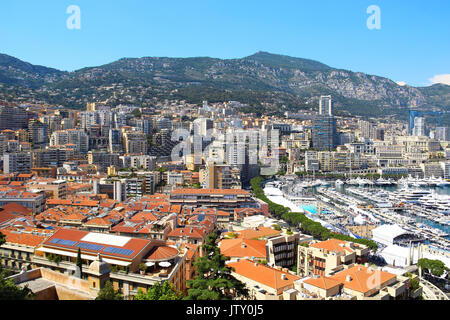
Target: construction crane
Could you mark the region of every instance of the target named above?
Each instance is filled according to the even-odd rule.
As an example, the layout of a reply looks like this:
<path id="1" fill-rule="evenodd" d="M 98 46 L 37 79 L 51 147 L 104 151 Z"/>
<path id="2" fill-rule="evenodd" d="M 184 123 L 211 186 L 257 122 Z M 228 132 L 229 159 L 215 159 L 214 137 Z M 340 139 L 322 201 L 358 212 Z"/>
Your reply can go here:
<path id="1" fill-rule="evenodd" d="M 437 115 L 438 117 L 439 122 L 439 126 L 442 127 L 442 122 L 443 112 L 437 111 L 425 111 L 411 110 L 410 109 L 409 114 L 408 131 L 409 135 L 413 135 L 413 131 L 415 124 L 414 124 L 416 116 L 417 117 L 421 117 L 424 115 Z"/>

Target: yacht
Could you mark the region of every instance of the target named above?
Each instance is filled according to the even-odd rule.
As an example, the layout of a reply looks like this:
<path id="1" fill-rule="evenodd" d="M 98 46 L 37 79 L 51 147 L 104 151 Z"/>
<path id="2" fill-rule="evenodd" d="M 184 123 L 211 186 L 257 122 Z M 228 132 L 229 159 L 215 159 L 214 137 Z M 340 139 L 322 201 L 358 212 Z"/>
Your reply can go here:
<path id="1" fill-rule="evenodd" d="M 320 180 L 320 185 L 323 186 L 329 186 L 330 184 L 328 181 Z"/>
<path id="2" fill-rule="evenodd" d="M 439 179 L 438 179 L 433 176 L 429 178 L 430 179 L 424 180 L 427 182 L 428 186 L 432 187 L 436 187 L 439 181 Z"/>
<path id="3" fill-rule="evenodd" d="M 437 180 L 436 178 L 436 183 L 438 187 L 445 187 L 450 185 L 450 182 L 449 182 L 442 178 L 438 178 Z"/>
<path id="4" fill-rule="evenodd" d="M 402 198 L 406 201 L 416 201 L 421 198 L 430 194 L 430 191 L 418 189 L 416 190 L 402 190 L 399 192 L 400 198 Z"/>
<path id="5" fill-rule="evenodd" d="M 398 180 L 398 185 L 404 186 L 408 186 L 408 179 L 407 179 L 404 177 L 402 177 L 402 178 Z"/>

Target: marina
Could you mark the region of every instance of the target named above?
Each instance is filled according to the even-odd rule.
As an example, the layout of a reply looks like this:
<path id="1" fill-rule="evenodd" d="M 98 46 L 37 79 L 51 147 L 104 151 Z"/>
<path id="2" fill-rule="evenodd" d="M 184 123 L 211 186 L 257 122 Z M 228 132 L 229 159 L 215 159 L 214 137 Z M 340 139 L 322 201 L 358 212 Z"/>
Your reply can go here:
<path id="1" fill-rule="evenodd" d="M 349 226 L 361 225 L 374 226 L 386 224 L 395 224 L 407 231 L 422 239 L 424 243 L 431 245 L 439 250 L 450 251 L 450 184 L 442 179 L 420 179 L 409 177 L 395 181 L 391 179 L 380 179 L 372 181 L 360 178 L 328 182 L 320 180 L 302 181 L 290 178 L 279 181 L 270 182 L 269 187 L 279 190 L 279 194 L 292 204 L 294 212 L 302 212 L 312 219 L 335 231 L 359 238 L 360 237 L 349 231 Z"/>

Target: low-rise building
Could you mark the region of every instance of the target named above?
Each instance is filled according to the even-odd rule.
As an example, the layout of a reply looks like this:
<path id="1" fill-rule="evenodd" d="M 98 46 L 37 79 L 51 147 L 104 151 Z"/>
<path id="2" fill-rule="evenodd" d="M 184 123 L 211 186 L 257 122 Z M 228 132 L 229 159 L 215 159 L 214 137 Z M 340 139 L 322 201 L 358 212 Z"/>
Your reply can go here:
<path id="1" fill-rule="evenodd" d="M 125 298 L 138 294 L 138 289 L 145 291 L 157 282 L 168 281 L 173 284 L 175 289 L 182 292 L 186 291 L 185 278 L 186 273 L 185 264 L 187 249 L 180 250 L 175 246 L 169 246 L 164 241 L 148 240 L 101 233 L 96 233 L 70 229 L 59 229 L 36 249 L 31 263 L 39 267 L 49 268 L 63 273 L 72 270 L 75 275 L 77 251 L 81 250 L 83 280 L 88 280 L 92 273 L 89 267 L 92 261 L 97 261 L 99 254 L 103 261 L 109 264 L 111 270 L 110 279 L 116 291 L 120 289 Z M 143 263 L 148 267 L 145 271 L 140 270 Z M 55 257 L 59 257 L 57 262 Z"/>
<path id="2" fill-rule="evenodd" d="M 351 242 L 334 239 L 329 239 L 329 240 L 317 242 L 317 241 L 304 246 L 300 245 L 298 247 L 298 255 L 297 260 L 298 274 L 305 276 L 318 275 L 327 276 L 342 265 L 348 265 L 356 263 L 365 263 L 368 257 L 369 249 L 367 246 Z"/>
<path id="3" fill-rule="evenodd" d="M 196 207 L 217 208 L 217 209 L 229 212 L 233 212 L 236 207 L 251 207 L 253 203 L 250 193 L 244 190 L 230 189 L 178 189 L 171 192 L 169 200 L 171 204 L 188 205 Z"/>
<path id="4" fill-rule="evenodd" d="M 29 192 L 18 189 L 8 188 L 0 188 L 0 207 L 5 205 L 9 203 L 14 203 L 22 205 L 22 206 L 32 210 L 34 214 L 38 214 L 44 210 L 45 200 L 45 194 L 42 192 Z"/>
<path id="5" fill-rule="evenodd" d="M 48 198 L 57 199 L 66 199 L 68 191 L 67 181 L 63 180 L 49 179 L 41 179 L 29 181 L 26 185 L 27 191 L 37 190 L 41 190 L 45 192 L 48 196 Z"/>
<path id="6" fill-rule="evenodd" d="M 234 270 L 231 274 L 237 279 L 244 283 L 249 291 L 249 295 L 251 299 L 260 300 L 291 300 L 291 293 L 294 286 L 294 282 L 300 279 L 298 276 L 292 274 L 286 269 L 270 267 L 248 259 L 238 259 L 227 263 L 227 267 L 233 268 Z"/>
<path id="7" fill-rule="evenodd" d="M 397 275 L 380 270 L 377 268 L 373 268 L 368 265 L 352 265 L 343 265 L 341 269 L 326 276 L 304 278 L 296 284 L 296 289 L 304 294 L 308 293 L 313 295 L 320 299 L 374 300 L 406 299 L 411 293 L 409 283 L 410 281 L 408 277 Z"/>

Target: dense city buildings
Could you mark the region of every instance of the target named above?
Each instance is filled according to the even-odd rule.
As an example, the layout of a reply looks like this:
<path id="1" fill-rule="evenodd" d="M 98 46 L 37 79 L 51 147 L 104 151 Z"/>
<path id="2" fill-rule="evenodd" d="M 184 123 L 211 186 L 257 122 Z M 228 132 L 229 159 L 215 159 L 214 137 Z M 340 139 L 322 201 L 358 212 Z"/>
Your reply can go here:
<path id="1" fill-rule="evenodd" d="M 371 188 L 386 185 L 426 186 L 445 189 L 450 173 L 448 127 L 433 125 L 418 114 L 411 124 L 413 128 L 410 135 L 406 123 L 335 115 L 338 111 L 332 96 L 321 96 L 315 106 L 303 113 L 251 116 L 239 111 L 246 106 L 238 102 L 191 104 L 179 101 L 158 102 L 158 109 L 127 105 L 110 105 L 106 103 L 88 103 L 85 111 L 46 107 L 2 106 L 0 140 L 1 161 L 0 188 L 0 232 L 5 235 L 5 243 L 0 246 L 1 265 L 16 274 L 11 279 L 19 286 L 29 285 L 38 299 L 95 299 L 107 281 L 127 299 L 134 299 L 139 292 L 145 292 L 158 283 L 168 282 L 184 296 L 190 291 L 187 281 L 197 278 L 196 260 L 206 255 L 205 246 L 211 234 L 219 235 L 215 245 L 233 269 L 232 276 L 242 282 L 249 291 L 249 299 L 274 300 L 355 300 L 412 299 L 421 296 L 422 288 L 411 287 L 419 257 L 435 257 L 438 249 L 444 261 L 448 258 L 446 237 L 430 235 L 428 229 L 405 231 L 406 226 L 418 227 L 405 217 L 402 227 L 384 227 L 400 221 L 400 210 L 430 214 L 443 225 L 447 220 L 440 214 L 448 208 L 448 199 L 430 193 L 406 190 L 394 203 L 388 195 L 371 195 Z M 311 221 L 294 224 L 287 215 L 278 216 L 276 203 Z M 262 185 L 265 198 L 249 183 L 259 176 L 265 176 Z M 323 227 L 338 235 L 324 239 L 316 232 Z M 381 279 L 378 287 L 360 284 L 373 276 Z M 379 246 L 380 254 L 361 240 L 373 241 Z M 429 235 L 428 243 L 415 233 Z M 346 185 L 346 193 L 340 193 L 340 185 Z M 418 208 L 422 196 L 429 199 Z M 376 265 L 381 258 L 385 267 Z M 75 290 L 70 289 L 72 283 L 77 283 Z"/>

